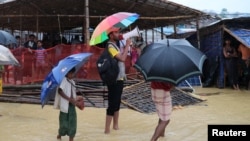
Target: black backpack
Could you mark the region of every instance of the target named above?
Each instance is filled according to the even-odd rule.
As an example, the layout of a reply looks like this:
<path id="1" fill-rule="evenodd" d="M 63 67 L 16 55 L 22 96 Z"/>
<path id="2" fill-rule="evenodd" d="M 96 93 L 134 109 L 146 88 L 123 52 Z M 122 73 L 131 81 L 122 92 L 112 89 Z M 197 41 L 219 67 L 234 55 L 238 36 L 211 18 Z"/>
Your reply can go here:
<path id="1" fill-rule="evenodd" d="M 112 57 L 108 50 L 108 45 L 113 43 L 108 42 L 106 46 L 106 47 L 103 52 L 98 59 L 96 63 L 97 67 L 100 77 L 102 80 L 104 84 L 111 85 L 115 83 L 117 83 L 116 82 L 118 75 L 119 72 L 118 61 L 117 59 Z M 114 44 L 112 45 L 118 50 Z"/>

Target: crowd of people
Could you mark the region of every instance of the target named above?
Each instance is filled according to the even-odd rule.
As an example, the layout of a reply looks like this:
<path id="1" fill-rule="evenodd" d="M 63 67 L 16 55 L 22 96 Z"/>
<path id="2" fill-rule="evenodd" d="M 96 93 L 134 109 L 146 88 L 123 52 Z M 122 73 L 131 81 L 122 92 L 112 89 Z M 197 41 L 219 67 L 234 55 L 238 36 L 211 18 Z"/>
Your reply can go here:
<path id="1" fill-rule="evenodd" d="M 38 40 L 34 34 L 30 34 L 27 40 L 23 41 L 19 35 L 15 37 L 17 42 L 14 44 L 7 45 L 6 47 L 8 47 L 11 51 L 19 63 L 21 65 L 17 66 L 11 65 L 6 65 L 2 66 L 3 70 L 1 74 L 2 78 L 4 84 L 22 84 L 40 82 L 43 80 L 46 74 L 59 60 L 71 54 L 82 52 L 81 46 L 81 42 L 78 36 L 71 40 L 74 41 L 74 44 L 63 44 L 55 45 L 53 49 L 53 47 L 44 46 L 44 40 Z M 83 68 L 83 72 L 82 72 L 81 76 L 86 76 L 86 68 Z M 69 49 L 65 46 L 71 46 L 71 49 Z"/>
<path id="2" fill-rule="evenodd" d="M 31 34 L 30 36 L 29 34 L 29 39 L 23 43 L 22 42 L 20 36 L 16 36 L 16 39 L 17 43 L 15 44 L 11 44 L 7 46 L 10 49 L 20 65 L 19 66 L 5 65 L 4 66 L 4 70 L 2 74 L 3 82 L 6 83 L 10 83 L 10 74 L 12 71 L 13 79 L 13 83 L 17 85 L 17 81 L 20 81 L 21 85 L 24 81 L 24 77 L 25 77 L 25 81 L 29 81 L 32 82 L 32 77 L 33 69 L 34 69 L 36 76 L 37 80 L 38 79 L 40 74 L 45 73 L 45 69 L 47 65 L 47 59 L 46 61 L 47 55 L 46 51 L 43 47 L 43 42 L 40 40 L 36 40 L 35 35 Z M 24 70 L 25 67 L 25 72 Z"/>
<path id="3" fill-rule="evenodd" d="M 71 42 L 66 44 L 62 43 L 51 47 L 46 46 L 47 44 L 45 39 L 41 40 L 37 40 L 37 38 L 34 34 L 30 34 L 25 42 L 20 36 L 16 36 L 17 43 L 6 46 L 10 49 L 15 57 L 19 61 L 20 66 L 6 65 L 3 66 L 4 70 L 1 74 L 3 83 L 8 84 L 24 84 L 31 83 L 40 82 L 44 79 L 45 75 L 58 61 L 71 54 L 79 53 L 84 51 L 84 45 L 81 40 L 79 36 L 75 36 L 75 38 L 72 38 Z M 135 43 L 129 49 L 128 58 L 125 63 L 126 67 L 126 73 L 136 71 L 132 66 L 136 61 L 139 56 L 141 50 L 141 46 L 145 47 L 142 37 L 139 37 L 134 40 Z M 88 73 L 87 72 L 90 65 L 89 63 L 83 66 L 81 71 L 77 74 L 79 78 L 87 78 Z M 46 40 L 47 36 L 44 36 Z"/>

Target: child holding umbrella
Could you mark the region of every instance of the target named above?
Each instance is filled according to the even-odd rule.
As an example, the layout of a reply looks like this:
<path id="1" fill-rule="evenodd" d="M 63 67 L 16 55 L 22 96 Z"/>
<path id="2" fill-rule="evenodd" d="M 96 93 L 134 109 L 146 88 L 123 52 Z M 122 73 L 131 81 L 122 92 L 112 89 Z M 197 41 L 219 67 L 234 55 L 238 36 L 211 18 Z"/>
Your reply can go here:
<path id="1" fill-rule="evenodd" d="M 58 132 L 57 139 L 61 139 L 61 136 L 69 135 L 69 141 L 73 141 L 76 133 L 77 123 L 77 116 L 75 106 L 79 107 L 82 106 L 83 98 L 76 95 L 76 92 L 75 83 L 72 79 L 76 70 L 73 68 L 68 72 L 62 81 L 58 89 L 58 93 L 56 95 L 54 105 L 55 108 L 60 109 L 59 120 L 59 128 Z"/>

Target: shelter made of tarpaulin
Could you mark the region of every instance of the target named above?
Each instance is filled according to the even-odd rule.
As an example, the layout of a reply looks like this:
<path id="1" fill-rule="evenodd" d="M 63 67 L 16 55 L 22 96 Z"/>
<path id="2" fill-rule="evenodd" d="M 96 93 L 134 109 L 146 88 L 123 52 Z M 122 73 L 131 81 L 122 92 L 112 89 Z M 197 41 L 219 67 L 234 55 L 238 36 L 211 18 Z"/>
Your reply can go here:
<path id="1" fill-rule="evenodd" d="M 200 45 L 200 49 L 208 58 L 206 63 L 205 61 L 203 80 L 202 78 L 203 83 L 209 83 L 206 81 L 210 81 L 210 85 L 212 85 L 212 83 L 216 83 L 217 87 L 221 88 L 225 87 L 225 70 L 224 66 L 223 45 L 224 39 L 229 38 L 233 40 L 237 45 L 242 44 L 247 47 L 250 47 L 250 17 L 243 17 L 245 18 L 241 18 L 227 19 L 221 20 L 203 28 L 199 29 Z M 191 43 L 193 45 L 198 48 L 197 34 L 195 34 L 187 38 Z"/>

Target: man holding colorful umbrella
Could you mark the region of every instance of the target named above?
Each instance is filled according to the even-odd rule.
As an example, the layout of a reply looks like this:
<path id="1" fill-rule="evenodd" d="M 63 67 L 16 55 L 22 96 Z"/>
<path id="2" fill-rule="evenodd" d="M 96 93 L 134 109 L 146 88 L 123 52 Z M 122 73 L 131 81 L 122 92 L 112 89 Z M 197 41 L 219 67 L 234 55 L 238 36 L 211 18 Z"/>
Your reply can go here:
<path id="1" fill-rule="evenodd" d="M 118 130 L 119 129 L 118 122 L 120 105 L 121 101 L 121 97 L 123 89 L 124 84 L 124 80 L 126 80 L 125 67 L 125 62 L 127 57 L 127 53 L 130 45 L 131 44 L 131 40 L 129 39 L 126 40 L 126 44 L 123 53 L 116 44 L 118 40 L 119 42 L 120 33 L 119 28 L 112 27 L 107 31 L 109 39 L 108 43 L 108 50 L 112 57 L 113 57 L 118 60 L 119 71 L 116 83 L 110 84 L 107 85 L 108 89 L 108 106 L 106 114 L 105 130 L 104 132 L 105 134 L 109 134 L 110 132 L 110 126 L 113 119 L 113 128 L 114 130 Z"/>
<path id="2" fill-rule="evenodd" d="M 119 128 L 118 124 L 119 112 L 121 100 L 121 96 L 123 89 L 124 80 L 126 80 L 125 67 L 125 63 L 124 63 L 127 57 L 127 54 L 131 41 L 130 39 L 126 40 L 126 44 L 123 51 L 121 51 L 117 45 L 117 43 L 119 40 L 121 35 L 120 34 L 120 30 L 125 28 L 127 27 L 136 21 L 139 17 L 139 15 L 135 13 L 123 12 L 118 12 L 107 17 L 98 24 L 93 33 L 90 40 L 90 45 L 96 45 L 108 40 L 107 46 L 108 50 L 112 57 L 113 57 L 118 60 L 119 72 L 116 83 L 108 85 L 108 106 L 106 116 L 105 129 L 104 133 L 109 135 L 110 131 L 110 126 L 113 119 L 113 129 L 118 130 Z"/>

